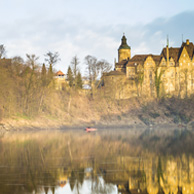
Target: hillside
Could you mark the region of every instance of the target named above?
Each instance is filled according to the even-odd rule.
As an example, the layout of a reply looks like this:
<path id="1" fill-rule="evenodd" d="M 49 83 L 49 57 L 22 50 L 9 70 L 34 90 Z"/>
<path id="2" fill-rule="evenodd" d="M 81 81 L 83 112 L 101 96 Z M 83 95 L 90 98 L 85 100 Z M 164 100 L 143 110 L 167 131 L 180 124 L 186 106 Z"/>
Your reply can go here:
<path id="1" fill-rule="evenodd" d="M 166 97 L 161 99 L 155 98 L 137 97 L 139 98 L 131 98 L 124 100 L 118 100 L 112 91 L 107 95 L 104 89 L 96 89 L 96 87 L 92 87 L 92 91 L 80 89 L 83 87 L 76 87 L 79 85 L 72 85 L 67 81 L 60 90 L 57 90 L 55 76 L 51 65 L 48 70 L 43 63 L 42 67 L 37 63 L 35 55 L 26 55 L 29 57 L 26 62 L 17 57 L 12 59 L 0 59 L 0 121 L 2 129 L 18 129 L 22 127 L 29 128 L 35 127 L 40 128 L 58 128 L 66 126 L 85 126 L 92 125 L 115 127 L 149 127 L 153 126 L 157 127 L 162 126 L 184 126 L 188 125 L 192 127 L 194 119 L 193 113 L 194 101 L 194 95 L 184 99 Z M 111 86 L 109 90 L 114 90 Z"/>
<path id="2" fill-rule="evenodd" d="M 173 127 L 179 126 L 183 127 L 188 126 L 191 128 L 194 127 L 194 113 L 193 109 L 194 105 L 194 98 L 187 99 L 169 98 L 157 100 L 158 99 L 149 99 L 133 98 L 125 100 L 117 100 L 100 96 L 100 95 L 93 98 L 79 91 L 74 91 L 69 93 L 64 94 L 64 92 L 58 93 L 54 93 L 46 99 L 45 97 L 45 104 L 44 111 L 39 112 L 39 114 L 31 116 L 27 116 L 15 114 L 8 118 L 3 118 L 1 122 L 3 124 L 8 128 L 23 127 L 32 127 L 45 128 L 52 127 L 57 128 L 65 126 L 73 127 L 74 126 L 89 126 L 118 127 L 127 127 L 131 128 L 146 127 L 160 127 L 164 126 Z"/>

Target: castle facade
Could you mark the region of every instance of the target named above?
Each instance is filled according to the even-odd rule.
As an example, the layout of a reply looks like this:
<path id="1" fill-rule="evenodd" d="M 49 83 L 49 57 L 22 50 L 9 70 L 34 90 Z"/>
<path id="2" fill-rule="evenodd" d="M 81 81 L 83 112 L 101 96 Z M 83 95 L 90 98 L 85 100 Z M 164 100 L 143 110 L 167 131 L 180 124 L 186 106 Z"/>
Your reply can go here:
<path id="1" fill-rule="evenodd" d="M 108 91 L 108 87 L 110 87 L 115 96 L 115 98 L 119 99 L 128 98 L 134 96 L 149 96 L 153 97 L 172 96 L 177 96 L 183 98 L 188 97 L 194 93 L 194 47 L 193 43 L 188 40 L 182 43 L 181 47 L 169 47 L 168 42 L 166 47 L 162 49 L 161 53 L 158 55 L 149 54 L 139 55 L 135 55 L 131 58 L 131 50 L 130 46 L 128 46 L 126 37 L 123 35 L 120 46 L 118 50 L 118 62 L 115 62 L 115 70 L 103 75 L 103 84 Z"/>

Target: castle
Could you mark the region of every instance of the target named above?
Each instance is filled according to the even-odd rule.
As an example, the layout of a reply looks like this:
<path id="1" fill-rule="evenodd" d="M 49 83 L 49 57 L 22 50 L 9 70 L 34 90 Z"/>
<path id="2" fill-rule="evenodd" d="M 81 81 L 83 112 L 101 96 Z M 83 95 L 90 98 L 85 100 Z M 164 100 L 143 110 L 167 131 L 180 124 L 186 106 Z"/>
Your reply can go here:
<path id="1" fill-rule="evenodd" d="M 168 42 L 166 47 L 162 49 L 160 55 L 147 54 L 143 55 L 135 55 L 131 58 L 131 48 L 132 47 L 128 46 L 126 37 L 123 35 L 120 46 L 118 50 L 118 62 L 115 62 L 115 70 L 104 74 L 102 78 L 103 82 L 103 87 L 109 94 L 111 91 L 115 98 L 120 99 L 129 98 L 133 96 L 163 97 L 164 96 L 177 96 L 183 98 L 188 97 L 194 93 L 194 47 L 193 43 L 188 40 L 182 43 L 181 47 L 169 47 Z"/>

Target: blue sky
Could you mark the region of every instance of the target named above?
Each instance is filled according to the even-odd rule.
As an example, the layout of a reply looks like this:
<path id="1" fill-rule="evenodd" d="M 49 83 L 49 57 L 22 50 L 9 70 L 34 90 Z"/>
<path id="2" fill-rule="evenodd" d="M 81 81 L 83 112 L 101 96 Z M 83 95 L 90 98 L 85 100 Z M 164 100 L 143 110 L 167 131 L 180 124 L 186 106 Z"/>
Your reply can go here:
<path id="1" fill-rule="evenodd" d="M 7 57 L 13 57 L 17 55 L 21 56 L 25 59 L 26 53 L 31 54 L 35 54 L 40 57 L 39 62 L 44 62 L 44 54 L 49 51 L 54 52 L 59 52 L 61 60 L 55 67 L 57 70 L 61 69 L 65 74 L 73 56 L 77 55 L 80 60 L 80 69 L 84 73 L 84 56 L 91 55 L 101 59 L 105 59 L 112 64 L 114 63 L 114 58 L 117 58 L 117 50 L 120 44 L 120 40 L 124 31 L 127 38 L 128 42 L 132 49 L 132 55 L 147 53 L 159 54 L 166 43 L 166 36 L 169 35 L 170 41 L 170 46 L 180 46 L 183 33 L 183 39 L 189 39 L 194 42 L 194 1 L 192 0 L 107 0 L 100 0 L 96 1 L 88 0 L 35 0 L 31 1 L 27 0 L 0 0 L 1 9 L 0 16 L 0 43 L 5 45 L 7 52 Z"/>

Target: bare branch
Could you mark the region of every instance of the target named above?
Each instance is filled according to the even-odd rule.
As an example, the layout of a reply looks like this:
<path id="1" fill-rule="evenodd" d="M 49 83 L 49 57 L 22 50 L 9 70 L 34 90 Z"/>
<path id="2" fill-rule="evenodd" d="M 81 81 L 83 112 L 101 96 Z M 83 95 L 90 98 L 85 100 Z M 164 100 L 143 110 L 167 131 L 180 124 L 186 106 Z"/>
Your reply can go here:
<path id="1" fill-rule="evenodd" d="M 45 61 L 48 62 L 49 65 L 54 66 L 59 60 L 60 62 L 59 53 L 58 52 L 52 53 L 50 50 L 49 52 L 45 54 L 45 58 L 46 56 Z"/>
<path id="2" fill-rule="evenodd" d="M 4 55 L 5 57 L 6 52 L 5 47 L 2 43 L 2 45 L 0 45 L 0 60 Z"/>

